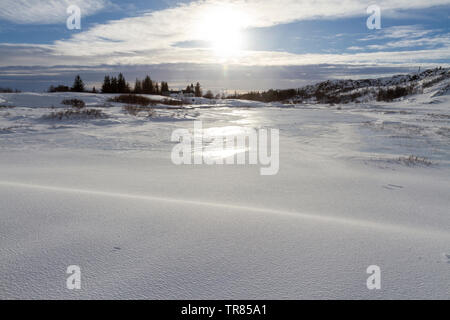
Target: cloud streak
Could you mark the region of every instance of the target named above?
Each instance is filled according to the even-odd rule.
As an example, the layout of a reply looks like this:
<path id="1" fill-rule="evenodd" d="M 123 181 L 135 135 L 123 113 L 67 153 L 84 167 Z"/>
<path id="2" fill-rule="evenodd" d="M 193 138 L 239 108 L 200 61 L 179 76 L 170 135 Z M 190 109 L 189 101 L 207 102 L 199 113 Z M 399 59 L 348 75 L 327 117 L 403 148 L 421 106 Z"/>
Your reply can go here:
<path id="1" fill-rule="evenodd" d="M 20 45 L 7 44 L 9 45 L 0 45 L 0 54 L 8 58 L 0 60 L 0 66 L 31 66 L 38 65 L 45 66 L 68 65 L 79 65 L 92 66 L 104 64 L 109 65 L 133 65 L 175 63 L 194 63 L 215 64 L 219 62 L 213 51 L 209 49 L 187 48 L 173 48 L 153 50 L 147 50 L 136 52 L 120 53 L 90 56 L 64 55 L 55 55 L 53 50 L 50 46 Z M 227 62 L 231 65 L 256 66 L 278 66 L 324 64 L 332 63 L 339 64 L 401 65 L 410 66 L 418 63 L 423 64 L 429 64 L 433 61 L 450 60 L 450 48 L 448 47 L 426 50 L 389 51 L 365 52 L 350 54 L 301 54 L 273 51 L 244 51 L 239 56 Z"/>
<path id="2" fill-rule="evenodd" d="M 361 42 L 368 42 L 388 40 L 389 41 L 383 43 L 369 44 L 362 46 L 352 46 L 347 49 L 349 50 L 355 51 L 374 50 L 388 50 L 404 48 L 415 48 L 424 47 L 428 49 L 437 48 L 450 48 L 450 33 L 443 33 L 442 30 L 427 30 L 418 25 L 407 25 L 405 26 L 396 26 L 387 28 L 379 31 L 379 33 L 357 40 Z"/>
<path id="3" fill-rule="evenodd" d="M 66 21 L 68 16 L 66 12 L 67 8 L 71 5 L 77 5 L 81 10 L 83 16 L 88 16 L 96 13 L 100 11 L 111 4 L 108 0 L 2 0 L 0 12 L 0 19 L 19 24 L 52 24 Z"/>

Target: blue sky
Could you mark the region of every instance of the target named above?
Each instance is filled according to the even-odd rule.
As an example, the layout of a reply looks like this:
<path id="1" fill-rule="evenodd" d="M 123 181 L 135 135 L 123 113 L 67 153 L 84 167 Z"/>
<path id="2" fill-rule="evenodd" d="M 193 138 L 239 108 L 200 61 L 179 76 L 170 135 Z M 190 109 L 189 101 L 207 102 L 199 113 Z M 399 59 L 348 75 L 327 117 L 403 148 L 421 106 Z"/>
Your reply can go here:
<path id="1" fill-rule="evenodd" d="M 256 0 L 147 1 L 83 0 L 3 0 L 0 15 L 0 85 L 28 90 L 42 90 L 49 82 L 66 81 L 77 73 L 81 73 L 90 85 L 98 84 L 105 73 L 123 71 L 129 80 L 149 72 L 180 87 L 190 81 L 203 81 L 204 86 L 217 90 L 243 90 L 294 87 L 327 78 L 376 76 L 416 70 L 419 66 L 425 68 L 440 65 L 448 66 L 450 61 L 450 29 L 448 24 L 450 12 L 450 0 L 341 1 L 285 0 L 274 1 Z M 381 11 L 381 30 L 369 30 L 366 25 L 367 15 L 366 8 L 371 4 L 377 4 Z M 81 10 L 81 30 L 67 30 L 67 6 L 77 4 Z"/>

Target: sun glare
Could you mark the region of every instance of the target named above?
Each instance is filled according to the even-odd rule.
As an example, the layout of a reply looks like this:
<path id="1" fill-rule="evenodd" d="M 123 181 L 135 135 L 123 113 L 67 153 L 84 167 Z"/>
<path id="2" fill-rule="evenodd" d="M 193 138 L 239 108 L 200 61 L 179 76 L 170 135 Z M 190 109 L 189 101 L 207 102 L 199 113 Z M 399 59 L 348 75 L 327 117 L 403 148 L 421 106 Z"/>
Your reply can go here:
<path id="1" fill-rule="evenodd" d="M 235 57 L 239 54 L 242 49 L 243 40 L 242 37 L 242 31 L 246 22 L 245 15 L 236 11 L 229 7 L 219 7 L 206 12 L 200 21 L 198 28 L 201 40 L 209 42 L 216 55 L 224 59 Z"/>

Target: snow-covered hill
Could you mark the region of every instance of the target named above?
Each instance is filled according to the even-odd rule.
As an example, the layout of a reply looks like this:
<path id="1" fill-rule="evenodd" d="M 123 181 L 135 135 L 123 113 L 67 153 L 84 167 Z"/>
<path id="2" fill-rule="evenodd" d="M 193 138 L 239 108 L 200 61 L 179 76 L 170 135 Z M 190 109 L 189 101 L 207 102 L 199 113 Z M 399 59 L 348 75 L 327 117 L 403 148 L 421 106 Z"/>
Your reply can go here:
<path id="1" fill-rule="evenodd" d="M 450 68 L 437 68 L 428 70 L 415 74 L 399 75 L 375 79 L 349 80 L 330 80 L 307 86 L 299 89 L 299 95 L 291 100 L 298 103 L 303 102 L 341 103 L 358 102 L 367 102 L 376 100 L 383 101 L 387 101 L 412 95 L 423 93 L 428 88 L 440 84 L 443 86 L 448 86 L 450 82 Z M 381 94 L 384 90 L 387 94 Z"/>

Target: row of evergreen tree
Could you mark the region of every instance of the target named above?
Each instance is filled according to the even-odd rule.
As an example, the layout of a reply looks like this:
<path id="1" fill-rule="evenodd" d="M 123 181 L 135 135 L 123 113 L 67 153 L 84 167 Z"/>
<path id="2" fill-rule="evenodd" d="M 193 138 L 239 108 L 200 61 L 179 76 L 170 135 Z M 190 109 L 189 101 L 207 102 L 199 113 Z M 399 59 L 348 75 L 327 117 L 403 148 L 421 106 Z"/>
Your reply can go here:
<path id="1" fill-rule="evenodd" d="M 77 75 L 72 86 L 73 87 L 70 87 L 63 85 L 54 86 L 52 85 L 49 87 L 48 92 L 67 92 L 71 91 L 76 92 L 85 92 L 85 86 L 83 81 L 79 75 Z M 95 86 L 92 91 L 95 92 Z"/>
<path id="2" fill-rule="evenodd" d="M 185 90 L 184 89 L 184 93 L 193 94 L 196 96 L 194 97 L 202 97 L 202 91 L 201 86 L 199 82 L 197 82 L 195 86 L 195 88 L 193 84 L 187 86 Z"/>
<path id="3" fill-rule="evenodd" d="M 133 93 L 140 94 L 165 94 L 169 92 L 169 88 L 168 83 L 163 81 L 160 85 L 156 82 L 152 81 L 150 77 L 147 75 L 144 80 L 136 79 L 134 88 Z"/>
<path id="4" fill-rule="evenodd" d="M 131 91 L 130 86 L 128 82 L 126 82 L 125 78 L 121 72 L 117 77 L 112 77 L 108 76 L 108 75 L 104 77 L 104 81 L 102 87 L 102 93 L 130 93 Z"/>
<path id="5" fill-rule="evenodd" d="M 160 83 L 152 80 L 148 75 L 142 80 L 137 78 L 133 90 L 130 85 L 121 72 L 117 77 L 105 75 L 101 90 L 102 93 L 117 93 L 156 94 L 169 94 L 170 92 L 168 83 L 163 81 Z M 77 92 L 87 92 L 83 81 L 79 75 L 77 75 L 71 88 L 63 85 L 55 86 L 51 86 L 48 91 L 51 92 L 66 92 L 70 91 Z M 188 85 L 183 92 L 192 94 L 196 97 L 202 97 L 202 89 L 200 84 L 198 81 L 195 86 L 192 84 Z M 212 97 L 212 93 L 209 91 L 205 96 Z M 96 93 L 97 91 L 94 86 L 91 92 Z"/>
<path id="6" fill-rule="evenodd" d="M 242 94 L 234 93 L 234 95 L 229 95 L 228 98 L 235 99 L 254 100 L 252 101 L 269 102 L 280 101 L 290 99 L 300 95 L 300 90 L 294 89 L 277 90 L 269 89 L 271 90 L 261 92 L 257 91 L 251 91 L 247 93 Z"/>
<path id="7" fill-rule="evenodd" d="M 102 89 L 102 93 L 125 93 L 148 94 L 164 94 L 169 92 L 169 87 L 167 82 L 163 82 L 159 83 L 154 81 L 147 75 L 144 80 L 136 79 L 134 89 L 131 89 L 130 85 L 126 80 L 122 73 L 120 73 L 117 78 L 106 75 L 103 82 Z"/>

